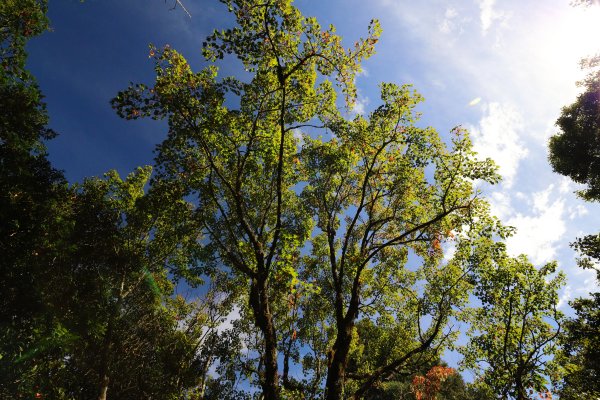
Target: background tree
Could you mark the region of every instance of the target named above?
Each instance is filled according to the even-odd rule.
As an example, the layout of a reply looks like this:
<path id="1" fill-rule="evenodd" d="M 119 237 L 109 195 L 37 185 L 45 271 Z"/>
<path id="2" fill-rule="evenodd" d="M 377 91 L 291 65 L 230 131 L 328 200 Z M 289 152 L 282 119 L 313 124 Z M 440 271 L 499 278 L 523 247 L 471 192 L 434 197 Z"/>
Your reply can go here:
<path id="1" fill-rule="evenodd" d="M 552 358 L 556 352 L 557 347 L 555 342 L 560 332 L 563 316 L 557 309 L 558 291 L 564 283 L 564 275 L 559 273 L 553 278 L 549 277 L 556 269 L 555 263 L 547 264 L 538 270 L 523 256 L 512 259 L 501 253 L 495 258 L 493 267 L 480 271 L 476 293 L 481 305 L 472 316 L 472 336 L 469 343 L 460 350 L 464 357 L 464 366 L 479 372 L 480 384 L 503 398 L 528 399 L 531 393 L 547 393 L 547 376 L 553 376 L 555 372 Z"/>
<path id="2" fill-rule="evenodd" d="M 591 293 L 590 298 L 580 298 L 569 302 L 576 314 L 565 322 L 565 331 L 561 338 L 561 349 L 559 362 L 563 370 L 562 380 L 559 384 L 560 390 L 560 398 L 569 399 L 592 398 L 600 396 L 600 383 L 597 378 L 600 371 L 600 293 Z M 579 261 L 580 267 L 595 269 L 597 274 L 597 282 L 600 282 L 600 275 L 597 264 L 600 259 L 600 235 L 588 235 L 574 243 L 575 248 L 584 256 Z"/>
<path id="3" fill-rule="evenodd" d="M 163 392 L 164 396 L 177 389 L 174 384 L 178 367 L 168 362 L 177 362 L 177 356 L 167 357 L 169 353 L 177 353 L 183 344 L 178 338 L 176 317 L 181 305 L 168 312 L 164 305 L 174 288 L 167 276 L 168 268 L 185 268 L 190 259 L 189 253 L 194 251 L 195 241 L 185 237 L 185 226 L 177 223 L 190 209 L 158 190 L 158 185 L 148 196 L 143 191 L 151 172 L 151 168 L 141 168 L 123 180 L 114 172 L 107 173 L 106 179 L 88 179 L 81 185 L 73 188 L 72 202 L 64 218 L 73 221 L 65 240 L 65 250 L 53 263 L 53 274 L 47 277 L 45 300 L 51 314 L 76 337 L 66 369 L 76 376 L 85 376 L 85 381 L 74 383 L 73 387 L 92 388 L 104 400 L 109 387 L 116 397 L 123 396 L 126 389 L 133 398 L 133 390 L 139 390 L 140 395 Z M 158 203 L 171 206 L 160 215 L 156 210 Z"/>
<path id="4" fill-rule="evenodd" d="M 435 359 L 422 364 L 416 373 L 403 372 L 392 375 L 388 380 L 375 387 L 371 388 L 365 396 L 366 400 L 416 400 L 416 396 L 415 389 L 413 384 L 416 377 L 425 378 L 432 369 L 441 367 L 447 368 L 447 364 L 439 359 Z M 435 395 L 438 400 L 489 400 L 496 399 L 496 396 L 489 395 L 478 389 L 472 384 L 467 384 L 459 372 L 454 369 L 451 374 L 447 374 L 444 379 L 440 383 Z M 450 372 L 448 368 L 440 371 Z"/>
<path id="5" fill-rule="evenodd" d="M 549 159 L 554 171 L 567 176 L 574 181 L 585 185 L 585 188 L 577 193 L 586 201 L 600 201 L 600 165 L 598 161 L 598 153 L 600 149 L 600 73 L 597 69 L 600 64 L 600 55 L 582 60 L 582 67 L 592 69 L 583 83 L 584 89 L 573 104 L 564 107 L 556 125 L 562 130 L 551 138 L 549 144 Z M 563 382 L 559 384 L 561 388 L 561 398 L 580 398 L 598 395 L 599 389 L 597 377 L 600 373 L 599 356 L 596 350 L 599 346 L 600 334 L 598 327 L 598 307 L 600 299 L 600 293 L 591 293 L 591 298 L 580 298 L 569 302 L 577 314 L 565 323 L 566 332 L 562 339 L 561 362 L 563 369 Z M 600 242 L 598 235 L 586 235 L 571 245 L 583 256 L 579 261 L 579 266 L 585 269 L 595 269 L 600 256 Z M 591 1 L 581 2 L 590 5 Z"/>
<path id="6" fill-rule="evenodd" d="M 549 159 L 554 171 L 569 177 L 576 182 L 587 186 L 577 193 L 584 199 L 590 201 L 597 201 L 600 197 L 600 162 L 597 156 L 600 146 L 600 72 L 590 75 L 584 83 L 585 90 L 574 103 L 563 108 L 562 112 L 556 123 L 561 132 L 551 137 L 549 143 Z"/>
<path id="7" fill-rule="evenodd" d="M 69 188 L 61 172 L 52 169 L 43 143 L 56 135 L 47 127 L 48 115 L 34 79 L 25 68 L 27 40 L 47 29 L 46 2 L 42 0 L 8 1 L 0 3 L 0 220 L 0 249 L 3 255 L 0 266 L 0 398 L 92 398 L 105 396 L 109 376 L 111 392 L 118 398 L 176 398 L 200 384 L 199 349 L 209 344 L 201 339 L 203 334 L 214 329 L 215 318 L 209 324 L 200 310 L 174 298 L 172 278 L 186 277 L 190 283 L 197 282 L 200 271 L 187 269 L 199 249 L 196 235 L 190 237 L 181 217 L 191 211 L 175 192 L 177 188 L 154 184 L 151 196 L 143 193 L 151 169 L 141 169 L 124 181 L 112 172 L 104 179 L 92 179 Z M 227 304 L 213 306 L 226 312 Z"/>
<path id="8" fill-rule="evenodd" d="M 0 395 L 9 398 L 19 392 L 32 396 L 34 382 L 29 380 L 29 374 L 36 365 L 26 362 L 14 363 L 36 343 L 60 342 L 63 337 L 61 330 L 44 315 L 45 306 L 41 289 L 44 282 L 40 277 L 55 253 L 54 244 L 57 232 L 61 232 L 63 224 L 56 216 L 60 211 L 61 203 L 66 199 L 65 180 L 61 173 L 52 168 L 47 158 L 44 142 L 54 137 L 55 133 L 47 127 L 48 117 L 42 97 L 34 79 L 25 68 L 26 57 L 25 46 L 28 40 L 47 29 L 46 2 L 41 0 L 7 0 L 0 3 L 0 222 L 0 291 L 2 295 L 0 299 Z"/>
<path id="9" fill-rule="evenodd" d="M 30 328 L 45 333 L 48 325 L 53 330 L 22 348 L 21 354 L 8 360 L 9 368 L 14 368 L 22 374 L 4 388 L 13 396 L 30 396 L 36 393 L 52 398 L 107 398 L 107 393 L 117 398 L 176 398 L 189 389 L 201 385 L 198 354 L 199 347 L 209 345 L 201 339 L 206 330 L 220 322 L 214 321 L 210 323 L 181 299 L 172 298 L 174 285 L 168 276 L 186 275 L 188 266 L 199 248 L 195 236 L 190 237 L 186 226 L 176 221 L 189 221 L 189 208 L 180 200 L 170 198 L 155 185 L 151 194 L 144 194 L 151 169 L 139 169 L 124 181 L 113 171 L 104 179 L 88 179 L 82 184 L 70 188 L 56 218 L 62 221 L 63 230 L 52 243 L 51 257 L 45 257 L 45 269 L 36 273 L 36 292 L 43 305 L 38 321 Z M 160 215 L 156 210 L 157 205 L 164 211 Z"/>

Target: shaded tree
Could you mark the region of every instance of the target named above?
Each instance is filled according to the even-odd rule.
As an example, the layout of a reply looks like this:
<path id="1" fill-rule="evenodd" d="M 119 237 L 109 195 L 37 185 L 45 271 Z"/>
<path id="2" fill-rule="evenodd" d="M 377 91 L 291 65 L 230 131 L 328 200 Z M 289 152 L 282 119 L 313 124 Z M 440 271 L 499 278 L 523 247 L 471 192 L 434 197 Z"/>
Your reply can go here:
<path id="1" fill-rule="evenodd" d="M 45 344 L 60 341 L 64 338 L 63 331 L 47 318 L 41 288 L 44 282 L 41 277 L 56 250 L 54 244 L 58 232 L 62 231 L 63 223 L 55 217 L 66 194 L 65 180 L 61 173 L 52 168 L 47 158 L 45 141 L 53 138 L 56 134 L 47 127 L 48 117 L 40 92 L 34 79 L 25 68 L 26 56 L 25 46 L 28 40 L 47 29 L 46 2 L 41 0 L 7 0 L 0 3 L 0 221 L 0 251 L 3 255 L 0 259 L 0 380 L 0 394 L 4 397 L 11 397 L 18 393 L 33 397 L 35 382 L 30 379 L 30 373 L 36 366 L 28 362 L 16 363 L 35 343 Z"/>
<path id="2" fill-rule="evenodd" d="M 48 116 L 35 80 L 25 68 L 27 40 L 47 29 L 46 2 L 36 0 L 16 1 L 8 0 L 0 4 L 0 216 L 0 249 L 3 255 L 0 266 L 0 398 L 33 398 L 37 395 L 53 398 L 94 398 L 100 392 L 102 370 L 110 370 L 114 392 L 122 398 L 138 398 L 159 395 L 165 398 L 197 384 L 198 373 L 193 372 L 195 337 L 182 331 L 176 318 L 183 306 L 171 300 L 172 286 L 166 274 L 167 263 L 174 275 L 197 280 L 198 271 L 188 274 L 184 264 L 191 258 L 191 245 L 196 243 L 196 237 L 186 240 L 184 227 L 173 223 L 188 209 L 183 203 L 169 197 L 169 189 L 156 187 L 152 196 L 143 196 L 143 188 L 150 170 L 140 171 L 125 182 L 112 172 L 106 180 L 93 179 L 69 188 L 62 173 L 53 169 L 47 158 L 45 142 L 56 135 L 48 126 Z M 159 207 L 170 222 L 160 229 Z"/>
<path id="3" fill-rule="evenodd" d="M 562 112 L 556 123 L 561 132 L 551 137 L 549 143 L 549 159 L 554 171 L 569 177 L 576 182 L 587 186 L 577 193 L 587 201 L 594 201 L 600 199 L 600 163 L 598 155 L 600 148 L 600 75 L 593 75 L 586 80 L 584 92 L 578 96 L 577 100 L 572 104 L 563 108 Z"/>
<path id="4" fill-rule="evenodd" d="M 562 130 L 550 139 L 549 146 L 550 153 L 549 159 L 554 171 L 569 177 L 574 181 L 586 187 L 577 193 L 586 201 L 600 201 L 600 165 L 599 161 L 600 147 L 600 71 L 592 69 L 600 66 L 600 56 L 594 56 L 582 61 L 582 67 L 592 70 L 582 83 L 584 90 L 571 105 L 564 107 L 556 125 Z M 597 311 L 600 299 L 600 293 L 591 293 L 591 298 L 580 298 L 569 302 L 575 311 L 575 317 L 569 319 L 565 325 L 566 329 L 561 341 L 562 345 L 560 361 L 563 372 L 563 381 L 557 384 L 561 389 L 561 398 L 580 398 L 597 396 L 600 389 L 597 384 L 600 371 L 599 356 L 596 350 L 599 344 L 598 315 Z M 585 269 L 597 269 L 596 264 L 600 258 L 600 242 L 598 235 L 586 235 L 571 245 L 583 256 L 578 262 L 579 266 Z M 585 5 L 591 5 L 593 1 L 580 1 Z"/>

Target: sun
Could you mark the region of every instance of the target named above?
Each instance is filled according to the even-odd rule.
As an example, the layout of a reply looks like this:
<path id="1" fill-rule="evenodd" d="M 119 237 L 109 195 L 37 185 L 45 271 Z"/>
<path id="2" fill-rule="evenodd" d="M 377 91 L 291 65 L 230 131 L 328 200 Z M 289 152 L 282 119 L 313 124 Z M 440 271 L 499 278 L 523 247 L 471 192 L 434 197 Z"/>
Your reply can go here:
<path id="1" fill-rule="evenodd" d="M 548 4 L 535 10 L 539 14 L 530 16 L 529 26 L 525 30 L 522 38 L 523 54 L 531 70 L 536 72 L 530 78 L 541 84 L 547 91 L 545 95 L 554 97 L 561 105 L 571 101 L 581 88 L 576 87 L 575 83 L 582 80 L 589 71 L 582 70 L 580 64 L 581 60 L 600 53 L 600 6 L 595 4 L 587 7 L 564 4 Z"/>
<path id="2" fill-rule="evenodd" d="M 571 76 L 577 80 L 581 79 L 586 73 L 579 68 L 579 61 L 584 58 L 590 57 L 600 53 L 600 5 L 594 4 L 587 7 L 580 6 L 571 8 L 561 16 L 558 26 L 548 27 L 551 29 L 560 27 L 554 36 L 556 40 L 555 44 L 558 52 L 555 52 L 555 61 L 559 70 Z"/>

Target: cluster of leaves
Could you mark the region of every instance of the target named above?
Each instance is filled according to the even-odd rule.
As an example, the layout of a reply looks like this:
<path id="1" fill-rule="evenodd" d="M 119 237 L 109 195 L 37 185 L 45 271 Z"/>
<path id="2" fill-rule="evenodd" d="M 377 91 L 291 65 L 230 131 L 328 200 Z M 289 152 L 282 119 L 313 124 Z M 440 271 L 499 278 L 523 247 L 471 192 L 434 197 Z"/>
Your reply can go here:
<path id="1" fill-rule="evenodd" d="M 549 277 L 556 269 L 555 263 L 550 263 L 537 270 L 524 256 L 514 259 L 501 254 L 491 267 L 480 272 L 475 293 L 482 304 L 472 315 L 472 339 L 468 345 L 460 349 L 464 356 L 464 365 L 480 374 L 480 383 L 505 398 L 527 399 L 528 391 L 545 392 L 548 384 L 547 377 L 555 375 L 555 366 L 552 362 L 552 356 L 556 351 L 556 339 L 560 333 L 563 316 L 557 309 L 559 288 L 564 284 L 564 276 L 561 272 L 553 278 Z"/>
<path id="2" fill-rule="evenodd" d="M 413 379 L 412 384 L 412 388 L 415 394 L 416 400 L 437 400 L 437 396 L 443 382 L 445 382 L 448 377 L 456 373 L 456 372 L 453 368 L 441 366 L 434 366 L 424 375 L 416 375 Z"/>
<path id="3" fill-rule="evenodd" d="M 600 148 L 600 88 L 600 72 L 586 79 L 584 92 L 580 94 L 574 103 L 564 108 L 556 124 L 560 128 L 561 132 L 551 137 L 549 144 L 550 154 L 549 159 L 554 171 L 567 176 L 577 183 L 585 184 L 586 188 L 578 192 L 583 199 L 590 201 L 597 201 L 600 197 L 600 163 L 596 154 Z"/>

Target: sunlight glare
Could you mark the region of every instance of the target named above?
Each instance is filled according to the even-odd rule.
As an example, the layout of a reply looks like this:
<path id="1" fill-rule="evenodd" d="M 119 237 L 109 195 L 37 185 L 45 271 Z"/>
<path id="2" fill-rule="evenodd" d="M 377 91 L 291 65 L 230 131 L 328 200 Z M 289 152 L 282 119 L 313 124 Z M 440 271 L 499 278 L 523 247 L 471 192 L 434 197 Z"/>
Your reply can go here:
<path id="1" fill-rule="evenodd" d="M 579 63 L 582 58 L 590 57 L 600 52 L 600 7 L 595 5 L 590 7 L 570 7 L 568 11 L 561 15 L 558 20 L 546 21 L 546 32 L 550 35 L 541 41 L 542 56 L 545 62 L 550 64 L 548 70 L 555 78 L 568 79 L 574 82 L 580 80 L 585 76 L 585 72 L 580 69 Z"/>

